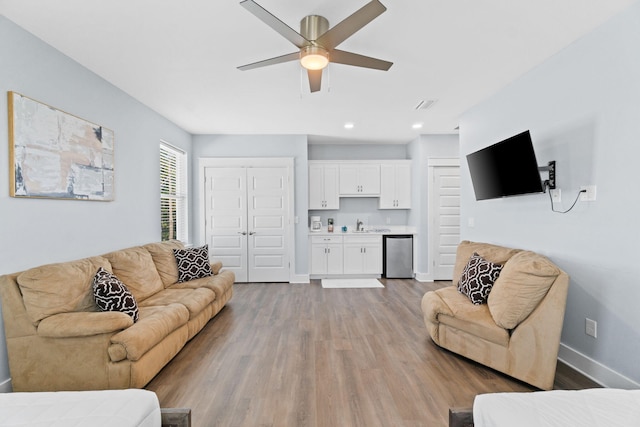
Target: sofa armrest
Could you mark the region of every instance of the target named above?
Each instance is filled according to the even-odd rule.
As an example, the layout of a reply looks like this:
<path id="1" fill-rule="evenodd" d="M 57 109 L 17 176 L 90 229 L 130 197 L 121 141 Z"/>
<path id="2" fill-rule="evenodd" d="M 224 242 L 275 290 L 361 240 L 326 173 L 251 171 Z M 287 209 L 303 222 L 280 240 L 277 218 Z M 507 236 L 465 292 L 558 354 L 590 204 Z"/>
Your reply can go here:
<path id="1" fill-rule="evenodd" d="M 50 316 L 42 320 L 39 324 L 37 329 L 38 335 L 45 337 L 58 338 L 79 337 L 96 335 L 119 331 L 127 328 L 133 324 L 133 320 L 129 315 L 119 312 L 73 312 L 71 313 L 62 313 Z"/>
<path id="2" fill-rule="evenodd" d="M 210 264 L 212 271 L 214 275 L 218 274 L 222 267 L 223 266 L 221 261 L 211 261 Z"/>
<path id="3" fill-rule="evenodd" d="M 512 362 L 512 375 L 541 389 L 546 390 L 552 389 L 555 376 L 558 352 L 564 318 L 569 281 L 568 275 L 562 272 L 553 284 L 544 298 L 529 316 L 517 326 L 512 332 L 509 348 Z"/>

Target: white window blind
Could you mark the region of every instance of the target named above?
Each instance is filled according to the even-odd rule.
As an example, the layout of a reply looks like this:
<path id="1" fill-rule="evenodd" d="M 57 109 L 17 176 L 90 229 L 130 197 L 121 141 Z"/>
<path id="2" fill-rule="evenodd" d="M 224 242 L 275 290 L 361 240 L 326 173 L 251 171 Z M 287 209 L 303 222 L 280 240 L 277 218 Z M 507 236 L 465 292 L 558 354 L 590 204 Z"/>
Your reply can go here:
<path id="1" fill-rule="evenodd" d="M 187 205 L 188 199 L 187 184 L 186 155 L 183 151 L 164 143 L 160 143 L 160 177 L 161 199 L 161 236 L 162 240 L 168 240 L 175 239 L 187 242 L 188 237 L 187 224 Z"/>

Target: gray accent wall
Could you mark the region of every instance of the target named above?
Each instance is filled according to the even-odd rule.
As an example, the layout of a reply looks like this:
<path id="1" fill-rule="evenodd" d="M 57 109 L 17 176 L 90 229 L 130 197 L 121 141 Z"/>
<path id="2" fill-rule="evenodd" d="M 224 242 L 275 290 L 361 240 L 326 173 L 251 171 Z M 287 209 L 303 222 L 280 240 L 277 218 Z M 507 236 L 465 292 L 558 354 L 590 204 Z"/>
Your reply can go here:
<path id="1" fill-rule="evenodd" d="M 416 261 L 416 273 L 427 277 L 432 276 L 431 268 L 428 264 L 429 246 L 429 236 L 428 231 L 430 219 L 429 214 L 429 208 L 430 184 L 428 180 L 428 164 L 430 159 L 450 159 L 459 157 L 459 136 L 455 134 L 443 134 L 441 135 L 422 135 L 408 145 L 408 156 L 412 161 L 412 198 L 413 204 L 412 208 L 408 213 L 407 224 L 416 228 L 417 250 L 418 257 Z"/>
<path id="2" fill-rule="evenodd" d="M 199 244 L 205 242 L 204 231 L 200 229 L 200 221 L 199 212 L 203 211 L 199 198 L 203 183 L 198 180 L 198 163 L 200 158 L 243 157 L 283 157 L 294 158 L 294 191 L 295 195 L 294 214 L 299 220 L 295 227 L 295 271 L 297 275 L 308 275 L 308 246 L 307 242 L 308 228 L 307 222 L 308 188 L 307 135 L 194 135 L 193 139 L 192 162 L 192 175 L 195 179 L 191 191 L 194 216 L 192 221 L 194 242 Z"/>
<path id="3" fill-rule="evenodd" d="M 533 250 L 548 256 L 571 276 L 562 340 L 562 354 L 574 357 L 585 371 L 610 386 L 639 384 L 638 355 L 640 351 L 640 264 L 637 259 L 640 225 L 637 219 L 640 203 L 636 186 L 640 180 L 640 31 L 640 2 L 571 45 L 463 115 L 460 124 L 461 159 L 467 154 L 525 130 L 530 129 L 539 164 L 544 165 L 550 160 L 557 160 L 557 183 L 561 191 L 562 202 L 557 204 L 557 210 L 568 209 L 582 185 L 597 185 L 597 201 L 579 202 L 573 211 L 566 214 L 552 213 L 548 195 L 540 194 L 476 202 L 465 159 L 462 163 L 462 234 L 465 239 L 489 242 Z M 585 317 L 598 321 L 597 338 L 585 335 Z"/>
<path id="4" fill-rule="evenodd" d="M 0 15 L 0 94 L 0 166 L 0 242 L 0 274 L 12 273 L 43 264 L 73 260 L 160 239 L 159 191 L 159 144 L 161 139 L 187 151 L 191 149 L 191 136 L 117 88 Z M 9 178 L 6 167 L 8 163 L 8 116 L 6 95 L 7 91 L 14 91 L 111 129 L 115 134 L 115 202 L 98 202 L 63 200 L 22 199 L 9 197 Z M 0 319 L 0 392 L 9 390 L 9 374 L 3 325 Z"/>

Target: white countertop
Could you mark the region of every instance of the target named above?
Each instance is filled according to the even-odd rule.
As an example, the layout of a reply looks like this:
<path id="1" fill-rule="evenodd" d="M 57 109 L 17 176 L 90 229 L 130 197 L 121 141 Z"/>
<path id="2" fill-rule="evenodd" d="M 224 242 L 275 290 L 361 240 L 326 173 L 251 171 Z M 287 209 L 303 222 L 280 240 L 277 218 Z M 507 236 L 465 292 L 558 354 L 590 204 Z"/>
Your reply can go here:
<path id="1" fill-rule="evenodd" d="M 348 227 L 347 232 L 342 232 L 341 227 L 334 227 L 334 232 L 328 232 L 327 227 L 323 227 L 320 231 L 315 231 L 309 230 L 309 236 L 322 235 L 384 235 L 407 234 L 415 235 L 416 231 L 415 227 L 405 226 L 389 226 L 370 226 L 364 227 L 365 231 L 363 232 L 359 232 L 355 231 L 355 227 Z"/>

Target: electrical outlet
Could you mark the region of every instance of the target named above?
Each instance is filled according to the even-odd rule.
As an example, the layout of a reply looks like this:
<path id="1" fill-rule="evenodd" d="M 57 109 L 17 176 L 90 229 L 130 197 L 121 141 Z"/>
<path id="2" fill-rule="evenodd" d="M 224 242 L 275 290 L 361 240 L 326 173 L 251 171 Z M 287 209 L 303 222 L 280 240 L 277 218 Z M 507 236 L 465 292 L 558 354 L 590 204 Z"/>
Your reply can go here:
<path id="1" fill-rule="evenodd" d="M 386 224 L 389 225 L 391 224 L 391 219 L 390 217 L 386 217 Z"/>
<path id="2" fill-rule="evenodd" d="M 561 189 L 557 188 L 557 189 L 548 190 L 550 191 L 551 198 L 554 203 L 560 203 L 561 201 Z"/>
<path id="3" fill-rule="evenodd" d="M 468 227 L 470 228 L 474 228 L 475 226 L 475 218 L 473 217 L 469 217 L 468 220 Z"/>
<path id="4" fill-rule="evenodd" d="M 597 322 L 594 320 L 587 318 L 585 318 L 585 333 L 590 336 L 594 338 L 597 338 Z"/>
<path id="5" fill-rule="evenodd" d="M 586 192 L 584 192 L 580 193 L 580 201 L 596 201 L 596 185 L 585 185 L 587 186 L 582 186 L 581 185 L 580 190 L 586 190 Z"/>

